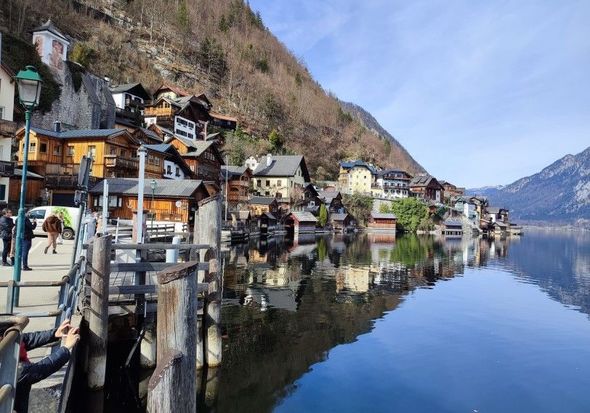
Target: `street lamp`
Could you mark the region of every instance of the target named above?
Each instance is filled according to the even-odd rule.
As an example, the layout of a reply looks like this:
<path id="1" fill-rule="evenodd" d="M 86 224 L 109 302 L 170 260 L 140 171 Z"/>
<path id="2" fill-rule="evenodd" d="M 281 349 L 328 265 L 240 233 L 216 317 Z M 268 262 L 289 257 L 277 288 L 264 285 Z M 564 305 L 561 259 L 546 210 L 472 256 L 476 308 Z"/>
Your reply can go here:
<path id="1" fill-rule="evenodd" d="M 151 183 L 152 197 L 151 202 L 151 206 L 152 212 L 151 210 L 152 215 L 151 220 L 151 228 L 153 232 L 154 220 L 155 213 L 154 200 L 154 196 L 157 185 L 157 183 L 155 179 L 152 179 Z"/>
<path id="2" fill-rule="evenodd" d="M 32 66 L 26 66 L 25 70 L 19 71 L 15 78 L 18 89 L 20 103 L 25 109 L 25 133 L 23 149 L 23 159 L 19 205 L 16 234 L 15 259 L 13 263 L 13 282 L 20 283 L 22 266 L 22 249 L 24 230 L 25 226 L 24 222 L 25 216 L 25 202 L 27 178 L 30 127 L 32 111 L 39 105 L 42 80 L 36 68 Z M 8 311 L 12 313 L 14 308 L 15 302 L 18 306 L 19 296 L 19 289 L 16 285 L 13 290 Z"/>

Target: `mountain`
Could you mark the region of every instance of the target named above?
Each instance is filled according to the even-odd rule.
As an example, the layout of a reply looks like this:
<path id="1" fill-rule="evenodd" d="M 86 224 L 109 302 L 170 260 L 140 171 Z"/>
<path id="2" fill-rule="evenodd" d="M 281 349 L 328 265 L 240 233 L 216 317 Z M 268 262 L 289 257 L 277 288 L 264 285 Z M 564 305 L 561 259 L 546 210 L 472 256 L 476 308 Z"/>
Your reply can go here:
<path id="1" fill-rule="evenodd" d="M 531 176 L 520 179 L 509 185 L 502 187 L 489 187 L 484 190 L 469 190 L 469 193 L 488 196 L 491 205 L 507 207 L 511 210 L 511 216 L 520 220 L 534 222 L 575 223 L 590 223 L 590 147 L 576 155 L 567 155 L 545 168 L 540 172 Z"/>
<path id="2" fill-rule="evenodd" d="M 164 83 L 173 84 L 193 94 L 206 93 L 216 112 L 237 117 L 241 126 L 237 132 L 226 136 L 224 149 L 234 164 L 243 161 L 247 156 L 268 153 L 302 153 L 314 179 L 336 179 L 341 159 L 359 158 L 386 167 L 401 167 L 414 174 L 424 171 L 399 143 L 380 128 L 344 111 L 336 98 L 328 94 L 313 78 L 300 59 L 296 58 L 265 26 L 260 14 L 253 11 L 245 0 L 44 0 L 42 8 L 35 0 L 2 0 L 0 4 L 0 30 L 7 34 L 4 41 L 31 42 L 30 30 L 51 18 L 54 24 L 72 40 L 68 59 L 81 64 L 93 73 L 110 78 L 113 84 L 140 82 L 152 91 Z M 14 45 L 9 50 L 20 49 Z"/>
<path id="3" fill-rule="evenodd" d="M 360 106 L 353 103 L 339 100 L 340 105 L 345 113 L 349 114 L 368 130 L 380 137 L 389 141 L 392 147 L 392 151 L 397 151 L 396 158 L 400 159 L 400 163 L 395 166 L 401 169 L 423 173 L 427 172 L 424 169 L 394 137 L 367 111 Z"/>

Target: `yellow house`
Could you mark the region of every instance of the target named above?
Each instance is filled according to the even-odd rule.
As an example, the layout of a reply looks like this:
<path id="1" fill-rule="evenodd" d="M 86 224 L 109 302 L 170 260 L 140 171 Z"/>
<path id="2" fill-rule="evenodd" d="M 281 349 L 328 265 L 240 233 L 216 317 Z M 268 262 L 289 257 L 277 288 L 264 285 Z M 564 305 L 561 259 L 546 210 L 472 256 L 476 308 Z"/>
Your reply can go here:
<path id="1" fill-rule="evenodd" d="M 371 195 L 371 190 L 375 183 L 376 170 L 373 166 L 365 162 L 356 160 L 358 161 L 340 162 L 339 182 L 341 191 L 348 194 L 360 194 Z"/>

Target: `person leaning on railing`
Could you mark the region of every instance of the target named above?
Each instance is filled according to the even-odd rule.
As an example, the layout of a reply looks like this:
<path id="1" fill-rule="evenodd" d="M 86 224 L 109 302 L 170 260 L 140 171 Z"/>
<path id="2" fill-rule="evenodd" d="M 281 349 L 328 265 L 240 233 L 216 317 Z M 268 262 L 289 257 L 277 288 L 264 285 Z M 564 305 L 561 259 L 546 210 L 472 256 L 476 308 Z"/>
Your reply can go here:
<path id="1" fill-rule="evenodd" d="M 66 320 L 57 328 L 52 330 L 24 333 L 22 337 L 20 348 L 18 375 L 15 400 L 14 405 L 14 411 L 18 413 L 25 413 L 28 411 L 29 395 L 32 385 L 45 379 L 57 371 L 68 362 L 73 348 L 80 338 L 79 332 L 79 328 L 71 328 L 70 324 L 70 320 Z M 50 355 L 35 363 L 31 363 L 28 358 L 27 351 L 34 349 L 59 340 L 63 339 L 61 347 Z"/>

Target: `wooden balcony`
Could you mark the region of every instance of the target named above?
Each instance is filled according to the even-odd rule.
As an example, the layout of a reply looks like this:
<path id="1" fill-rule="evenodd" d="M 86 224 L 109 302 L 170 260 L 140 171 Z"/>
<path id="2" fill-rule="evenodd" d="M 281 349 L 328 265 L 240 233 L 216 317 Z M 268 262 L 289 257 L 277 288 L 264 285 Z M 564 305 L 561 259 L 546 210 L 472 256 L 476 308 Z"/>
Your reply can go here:
<path id="1" fill-rule="evenodd" d="M 172 117 L 174 113 L 172 107 L 167 108 L 155 107 L 145 107 L 144 112 L 144 116 L 147 117 L 154 117 L 152 116 L 161 117 Z"/>
<path id="2" fill-rule="evenodd" d="M 129 170 L 139 170 L 139 161 L 136 159 L 124 158 L 117 155 L 104 155 L 104 162 L 106 168 L 119 168 Z"/>

